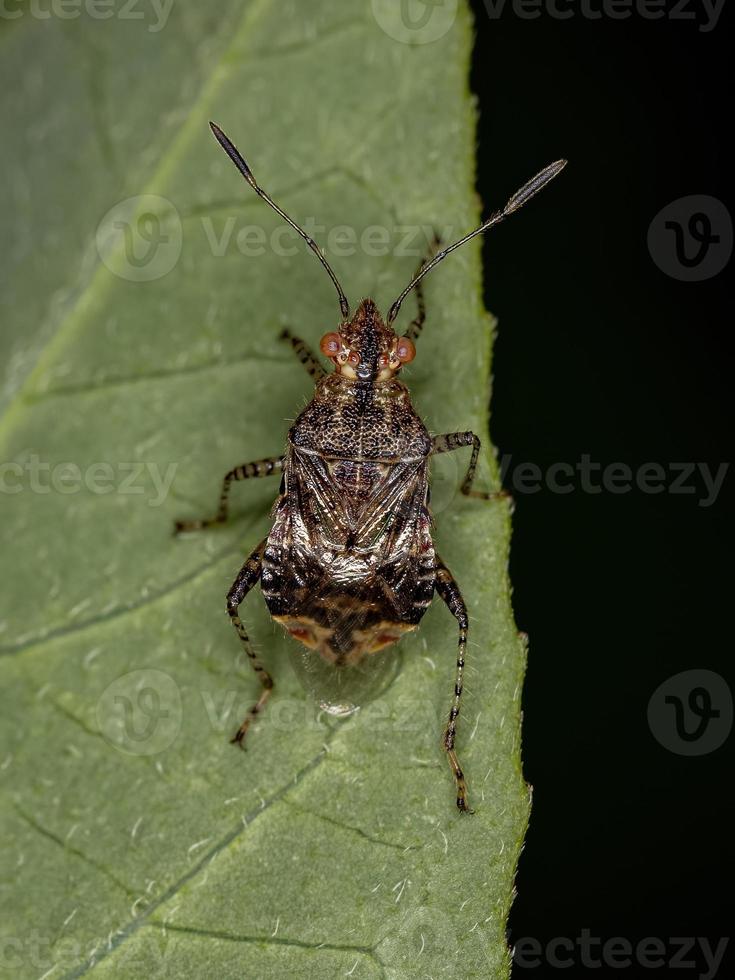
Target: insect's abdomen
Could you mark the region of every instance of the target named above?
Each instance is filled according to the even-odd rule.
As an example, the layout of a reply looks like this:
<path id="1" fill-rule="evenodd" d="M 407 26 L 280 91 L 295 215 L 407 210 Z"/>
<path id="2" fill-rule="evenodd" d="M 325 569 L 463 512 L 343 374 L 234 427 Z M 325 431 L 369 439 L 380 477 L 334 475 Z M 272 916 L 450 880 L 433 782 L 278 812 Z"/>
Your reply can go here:
<path id="1" fill-rule="evenodd" d="M 413 534 L 401 542 L 401 548 L 384 556 L 381 550 L 356 548 L 322 540 L 314 548 L 295 547 L 291 533 L 282 534 L 287 515 L 282 515 L 281 528 L 276 520 L 264 554 L 261 587 L 272 617 L 283 625 L 293 637 L 337 666 L 352 665 L 398 641 L 404 633 L 415 628 L 426 611 L 433 595 L 435 555 L 430 535 L 428 513 L 420 514 Z"/>
<path id="2" fill-rule="evenodd" d="M 391 565 L 371 569 L 369 562 L 348 554 L 336 554 L 318 567 L 291 552 L 286 560 L 275 552 L 263 562 L 262 590 L 271 615 L 285 627 L 294 638 L 320 653 L 326 660 L 340 665 L 359 662 L 365 655 L 373 654 L 398 641 L 404 633 L 415 628 L 431 602 L 434 585 L 434 549 L 429 545 L 410 574 Z"/>

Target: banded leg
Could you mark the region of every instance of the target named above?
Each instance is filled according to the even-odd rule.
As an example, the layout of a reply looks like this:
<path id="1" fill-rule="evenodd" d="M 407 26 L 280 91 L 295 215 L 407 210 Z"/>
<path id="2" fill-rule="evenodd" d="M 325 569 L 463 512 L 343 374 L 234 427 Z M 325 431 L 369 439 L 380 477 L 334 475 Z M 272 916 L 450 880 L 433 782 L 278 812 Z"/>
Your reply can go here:
<path id="1" fill-rule="evenodd" d="M 463 683 L 468 626 L 468 619 L 466 607 L 459 589 L 450 571 L 437 556 L 435 587 L 436 591 L 458 622 L 459 634 L 454 696 L 446 728 L 443 735 L 443 742 L 455 780 L 457 793 L 456 803 L 460 812 L 475 812 L 469 807 L 466 782 L 454 747 Z"/>
<path id="2" fill-rule="evenodd" d="M 176 520 L 174 527 L 174 533 L 187 532 L 198 530 L 225 523 L 228 516 L 228 501 L 231 484 L 235 481 L 268 476 L 282 472 L 284 457 L 271 457 L 241 465 L 229 471 L 224 478 L 220 495 L 218 510 L 212 518 L 189 520 Z"/>
<path id="3" fill-rule="evenodd" d="M 432 441 L 432 454 L 437 454 L 454 451 L 467 446 L 472 446 L 472 452 L 467 472 L 460 488 L 461 493 L 467 496 L 488 500 L 493 499 L 506 498 L 511 495 L 503 490 L 492 492 L 480 491 L 472 489 L 472 485 L 475 475 L 481 444 L 479 437 L 471 431 L 446 434 L 435 436 Z"/>
<path id="4" fill-rule="evenodd" d="M 408 337 L 413 341 L 417 339 L 422 330 L 426 316 L 425 300 L 423 290 L 423 281 L 421 281 L 414 286 L 416 296 L 418 309 L 417 315 L 410 324 L 405 334 Z M 435 233 L 426 254 L 417 268 L 416 274 L 430 261 L 436 253 L 441 242 L 438 235 Z"/>
<path id="5" fill-rule="evenodd" d="M 291 332 L 285 327 L 279 338 L 290 342 L 297 356 L 306 369 L 310 376 L 317 382 L 327 375 L 325 370 L 309 346 L 300 338 L 291 334 Z"/>
<path id="6" fill-rule="evenodd" d="M 239 728 L 230 741 L 243 747 L 243 740 L 251 723 L 263 709 L 273 689 L 273 681 L 256 655 L 252 647 L 247 633 L 239 615 L 239 607 L 247 594 L 259 580 L 262 572 L 262 558 L 266 543 L 265 538 L 251 554 L 240 571 L 227 596 L 227 611 L 253 669 L 259 677 L 263 688 L 257 703 L 251 707 Z"/>

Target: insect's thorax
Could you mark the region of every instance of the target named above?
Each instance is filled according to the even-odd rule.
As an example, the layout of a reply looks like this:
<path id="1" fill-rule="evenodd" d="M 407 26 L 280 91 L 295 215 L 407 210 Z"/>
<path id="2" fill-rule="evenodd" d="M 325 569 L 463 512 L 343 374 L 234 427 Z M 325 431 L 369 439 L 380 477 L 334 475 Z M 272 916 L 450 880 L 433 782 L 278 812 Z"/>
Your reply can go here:
<path id="1" fill-rule="evenodd" d="M 325 659 L 338 664 L 352 664 L 398 640 L 404 631 L 415 628 L 432 598 L 434 557 L 427 500 L 427 462 L 432 440 L 412 407 L 406 386 L 394 379 L 379 385 L 362 385 L 331 374 L 318 383 L 315 396 L 290 429 L 283 493 L 278 502 L 263 562 L 263 591 L 272 615 L 303 643 L 319 651 Z"/>
<path id="2" fill-rule="evenodd" d="M 335 374 L 330 374 L 319 382 L 313 399 L 296 420 L 289 433 L 289 441 L 295 448 L 315 451 L 328 458 L 357 461 L 382 461 L 397 462 L 415 457 L 426 457 L 431 450 L 431 440 L 423 423 L 413 409 L 407 387 L 395 378 L 376 385 L 355 383 Z"/>

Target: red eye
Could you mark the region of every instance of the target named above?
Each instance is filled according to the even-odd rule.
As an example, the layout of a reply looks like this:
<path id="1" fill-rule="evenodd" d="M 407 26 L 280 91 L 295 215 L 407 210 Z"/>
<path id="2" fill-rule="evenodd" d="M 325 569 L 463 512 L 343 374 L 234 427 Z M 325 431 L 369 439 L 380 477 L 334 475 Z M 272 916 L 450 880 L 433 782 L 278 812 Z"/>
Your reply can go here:
<path id="1" fill-rule="evenodd" d="M 320 349 L 325 356 L 331 358 L 338 355 L 342 348 L 342 337 L 337 333 L 331 332 L 324 335 L 320 342 Z"/>
<path id="2" fill-rule="evenodd" d="M 396 348 L 396 356 L 401 363 L 409 363 L 415 358 L 416 352 L 414 344 L 410 338 L 404 336 L 399 339 Z"/>
<path id="3" fill-rule="evenodd" d="M 353 351 L 349 354 L 348 361 L 352 367 L 356 367 L 360 362 L 360 358 L 359 354 Z"/>

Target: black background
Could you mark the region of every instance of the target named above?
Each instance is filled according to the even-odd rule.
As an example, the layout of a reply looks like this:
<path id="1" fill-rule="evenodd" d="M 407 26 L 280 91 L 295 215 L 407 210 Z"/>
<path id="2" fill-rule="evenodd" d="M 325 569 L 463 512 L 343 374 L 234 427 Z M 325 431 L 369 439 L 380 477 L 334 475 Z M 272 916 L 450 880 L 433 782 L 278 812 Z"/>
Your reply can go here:
<path id="1" fill-rule="evenodd" d="M 506 486 L 520 463 L 578 462 L 584 452 L 598 463 L 707 462 L 715 468 L 730 458 L 728 384 L 732 372 L 728 338 L 734 314 L 727 293 L 731 264 L 715 278 L 692 284 L 661 273 L 647 250 L 647 227 L 663 206 L 687 194 L 711 194 L 732 210 L 732 157 L 726 148 L 731 18 L 726 7 L 715 29 L 706 33 L 692 20 L 586 19 L 574 3 L 574 18 L 522 20 L 508 6 L 500 19 L 489 19 L 482 0 L 475 0 L 476 44 L 472 82 L 480 110 L 478 190 L 487 210 L 501 205 L 514 189 L 548 161 L 564 156 L 571 162 L 563 174 L 524 210 L 485 238 L 486 304 L 501 320 L 495 350 L 491 429 L 500 452 L 513 455 Z M 701 483 L 695 495 L 627 493 L 514 494 L 516 501 L 511 567 L 517 623 L 530 634 L 529 666 L 524 698 L 524 771 L 535 792 L 531 824 L 517 879 L 518 896 L 510 918 L 510 940 L 581 936 L 583 928 L 604 940 L 709 936 L 713 942 L 732 933 L 724 898 L 730 890 L 734 818 L 730 800 L 733 735 L 718 751 L 692 759 L 676 755 L 657 743 L 647 724 L 647 701 L 661 682 L 683 670 L 708 667 L 732 682 L 726 497 L 735 474 L 729 472 L 715 506 L 700 507 Z M 644 976 L 672 970 L 587 968 L 576 955 L 570 968 L 514 969 L 514 975 Z M 696 967 L 675 975 L 696 976 L 705 970 L 701 956 Z M 718 976 L 731 971 L 732 950 Z"/>

